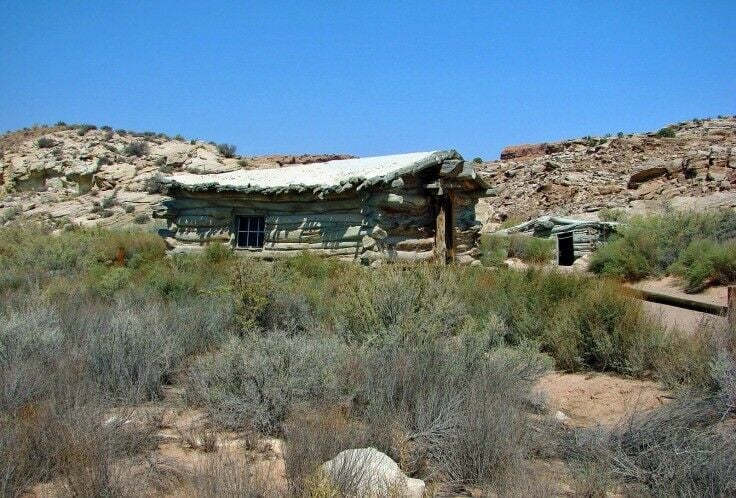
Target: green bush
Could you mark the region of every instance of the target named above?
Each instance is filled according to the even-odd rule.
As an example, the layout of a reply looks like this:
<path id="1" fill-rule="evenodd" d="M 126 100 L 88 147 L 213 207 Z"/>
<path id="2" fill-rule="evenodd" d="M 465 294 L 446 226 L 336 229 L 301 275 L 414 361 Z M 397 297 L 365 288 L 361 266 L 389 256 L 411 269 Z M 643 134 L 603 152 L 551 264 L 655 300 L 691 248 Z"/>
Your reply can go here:
<path id="1" fill-rule="evenodd" d="M 124 146 L 123 150 L 123 154 L 130 157 L 143 157 L 149 154 L 149 144 L 145 141 L 134 141 Z"/>
<path id="2" fill-rule="evenodd" d="M 526 262 L 540 264 L 545 263 L 554 258 L 555 243 L 554 240 L 535 237 L 518 234 L 512 234 L 510 238 L 508 253 L 509 257 L 516 257 Z"/>
<path id="3" fill-rule="evenodd" d="M 236 150 L 236 146 L 231 144 L 222 143 L 216 145 L 217 151 L 221 154 L 226 158 L 231 158 L 235 156 Z"/>
<path id="4" fill-rule="evenodd" d="M 652 275 L 661 275 L 673 269 L 673 264 L 677 261 L 692 242 L 698 240 L 708 240 L 719 244 L 736 238 L 736 212 L 730 209 L 710 212 L 672 212 L 662 215 L 629 218 L 625 225 L 619 228 L 619 235 L 593 254 L 590 268 L 594 272 L 631 280 L 637 280 Z"/>
<path id="5" fill-rule="evenodd" d="M 695 240 L 681 253 L 679 258 L 670 268 L 672 272 L 685 278 L 687 292 L 697 292 L 701 290 L 708 284 L 720 284 L 727 285 L 736 283 L 736 242 L 730 242 L 722 244 L 707 240 Z"/>
<path id="6" fill-rule="evenodd" d="M 40 148 L 51 148 L 55 146 L 56 142 L 52 139 L 48 137 L 41 137 L 36 141 L 36 145 Z"/>
<path id="7" fill-rule="evenodd" d="M 626 213 L 622 209 L 610 208 L 603 208 L 598 212 L 598 216 L 601 221 L 618 222 L 624 221 L 626 217 Z"/>
<path id="8" fill-rule="evenodd" d="M 480 259 L 484 266 L 500 266 L 508 256 L 510 241 L 509 237 L 493 234 L 481 234 L 479 242 L 479 247 L 481 254 Z"/>
<path id="9" fill-rule="evenodd" d="M 675 138 L 676 136 L 676 132 L 674 128 L 670 127 L 664 127 L 666 128 L 662 128 L 655 133 L 655 137 L 656 136 L 660 138 Z"/>
<path id="10" fill-rule="evenodd" d="M 233 338 L 215 355 L 199 359 L 190 370 L 187 397 L 191 402 L 204 407 L 222 426 L 234 429 L 250 428 L 268 434 L 281 435 L 283 430 L 283 424 L 293 407 L 303 404 L 327 402 L 337 396 L 338 388 L 335 370 L 340 358 L 340 344 L 328 338 L 302 336 L 290 337 L 277 332 L 265 336 L 255 335 L 242 338 Z"/>

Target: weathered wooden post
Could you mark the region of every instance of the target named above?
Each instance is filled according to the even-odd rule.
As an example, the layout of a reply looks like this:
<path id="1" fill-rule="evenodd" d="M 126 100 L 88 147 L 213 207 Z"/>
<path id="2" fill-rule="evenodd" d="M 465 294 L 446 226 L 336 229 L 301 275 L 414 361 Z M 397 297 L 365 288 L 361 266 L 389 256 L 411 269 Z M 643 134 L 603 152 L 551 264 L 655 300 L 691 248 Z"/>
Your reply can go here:
<path id="1" fill-rule="evenodd" d="M 728 322 L 732 325 L 736 323 L 736 285 L 728 285 L 727 310 L 727 316 Z"/>

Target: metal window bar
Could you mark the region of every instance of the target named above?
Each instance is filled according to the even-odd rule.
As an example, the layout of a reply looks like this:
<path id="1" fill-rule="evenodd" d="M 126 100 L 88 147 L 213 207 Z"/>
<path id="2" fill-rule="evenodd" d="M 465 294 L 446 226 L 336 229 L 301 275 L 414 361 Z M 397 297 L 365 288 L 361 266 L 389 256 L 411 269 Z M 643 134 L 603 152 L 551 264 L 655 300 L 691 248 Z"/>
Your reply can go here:
<path id="1" fill-rule="evenodd" d="M 240 216 L 237 220 L 237 247 L 247 247 L 258 248 L 263 247 L 265 236 L 265 218 L 261 216 Z"/>

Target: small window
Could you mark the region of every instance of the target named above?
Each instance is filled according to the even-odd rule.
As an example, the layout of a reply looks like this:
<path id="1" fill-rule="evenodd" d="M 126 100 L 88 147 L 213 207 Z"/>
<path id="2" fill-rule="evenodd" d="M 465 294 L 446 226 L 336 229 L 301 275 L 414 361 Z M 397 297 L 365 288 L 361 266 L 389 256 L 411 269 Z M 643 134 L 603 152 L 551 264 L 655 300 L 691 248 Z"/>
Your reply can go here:
<path id="1" fill-rule="evenodd" d="M 238 216 L 236 219 L 236 227 L 237 233 L 236 246 L 242 248 L 262 248 L 264 244 L 265 224 L 265 218 L 262 216 Z"/>

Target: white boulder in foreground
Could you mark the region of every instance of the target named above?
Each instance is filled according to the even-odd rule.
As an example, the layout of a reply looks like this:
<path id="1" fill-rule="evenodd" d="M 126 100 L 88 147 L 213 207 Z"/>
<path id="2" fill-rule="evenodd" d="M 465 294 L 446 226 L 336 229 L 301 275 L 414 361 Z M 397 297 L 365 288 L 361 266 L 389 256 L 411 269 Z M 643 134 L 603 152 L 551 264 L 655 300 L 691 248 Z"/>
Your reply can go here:
<path id="1" fill-rule="evenodd" d="M 340 491 L 349 496 L 373 497 L 392 496 L 400 496 L 410 498 L 422 498 L 425 488 L 424 481 L 407 477 L 390 457 L 374 448 L 363 448 L 342 451 L 331 460 L 326 462 L 321 466 L 324 474 Z"/>

